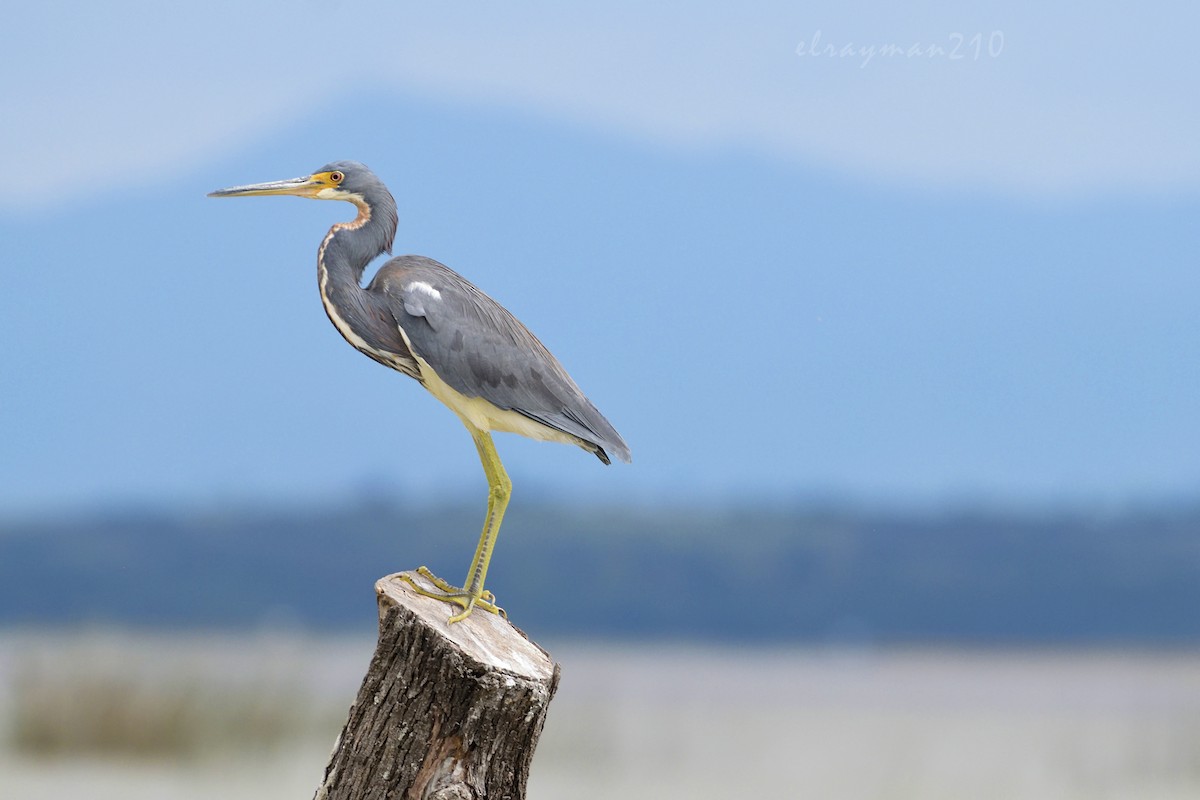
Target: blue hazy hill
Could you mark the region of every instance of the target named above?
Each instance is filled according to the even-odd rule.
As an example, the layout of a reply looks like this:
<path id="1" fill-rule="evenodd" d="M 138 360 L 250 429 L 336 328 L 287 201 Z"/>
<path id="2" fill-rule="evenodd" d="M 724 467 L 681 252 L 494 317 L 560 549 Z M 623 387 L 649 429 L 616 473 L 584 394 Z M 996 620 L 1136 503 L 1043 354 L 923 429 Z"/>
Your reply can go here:
<path id="1" fill-rule="evenodd" d="M 344 498 L 366 483 L 433 497 L 475 498 L 480 474 L 471 445 L 455 419 L 412 384 L 349 350 L 325 320 L 315 288 L 314 251 L 329 223 L 348 217 L 348 207 L 289 199 L 218 201 L 203 196 L 219 186 L 302 174 L 334 158 L 359 158 L 380 173 L 398 196 L 402 222 L 395 251 L 424 253 L 457 268 L 516 312 L 554 351 L 633 446 L 634 466 L 604 470 L 577 451 L 505 438 L 498 444 L 520 492 L 533 483 L 563 499 L 737 498 L 822 490 L 920 503 L 962 493 L 1007 499 L 1185 494 L 1200 478 L 1194 399 L 1200 391 L 1200 273 L 1194 267 L 1200 199 L 1186 196 L 1116 199 L 1039 207 L 990 196 L 863 183 L 737 150 L 672 150 L 479 105 L 468 110 L 395 95 L 350 100 L 263 135 L 257 147 L 149 188 L 111 186 L 108 198 L 0 220 L 6 286 L 0 305 L 0 509 L 33 509 L 127 501 L 203 501 L 229 497 Z"/>

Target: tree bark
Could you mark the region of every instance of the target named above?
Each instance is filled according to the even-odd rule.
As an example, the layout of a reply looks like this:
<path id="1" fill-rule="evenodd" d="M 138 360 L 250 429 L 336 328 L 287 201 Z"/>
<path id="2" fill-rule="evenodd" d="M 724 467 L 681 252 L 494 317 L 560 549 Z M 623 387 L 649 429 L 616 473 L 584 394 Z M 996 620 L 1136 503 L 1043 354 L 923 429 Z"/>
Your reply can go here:
<path id="1" fill-rule="evenodd" d="M 449 626 L 447 620 L 454 609 L 446 603 L 420 595 L 395 574 L 376 582 L 380 632 L 376 650 L 314 800 L 523 800 L 534 749 L 559 680 L 560 668 L 546 653 L 504 618 L 478 609 L 467 619 Z M 424 578 L 408 573 L 426 585 Z"/>

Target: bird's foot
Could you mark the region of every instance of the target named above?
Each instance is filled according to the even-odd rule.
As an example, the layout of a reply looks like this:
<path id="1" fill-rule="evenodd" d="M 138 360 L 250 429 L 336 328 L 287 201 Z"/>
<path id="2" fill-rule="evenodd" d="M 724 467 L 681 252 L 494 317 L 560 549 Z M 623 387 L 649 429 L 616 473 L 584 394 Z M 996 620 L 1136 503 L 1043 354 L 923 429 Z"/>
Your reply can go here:
<path id="1" fill-rule="evenodd" d="M 436 590 L 427 588 L 419 584 L 406 572 L 398 576 L 411 586 L 419 594 L 459 606 L 463 611 L 451 616 L 448 621 L 452 624 L 464 620 L 477 608 L 499 615 L 507 619 L 507 613 L 495 603 L 495 597 L 492 592 L 485 590 L 474 594 L 466 589 L 455 587 L 434 574 L 426 566 L 419 566 L 415 572 L 428 580 L 435 586 Z"/>

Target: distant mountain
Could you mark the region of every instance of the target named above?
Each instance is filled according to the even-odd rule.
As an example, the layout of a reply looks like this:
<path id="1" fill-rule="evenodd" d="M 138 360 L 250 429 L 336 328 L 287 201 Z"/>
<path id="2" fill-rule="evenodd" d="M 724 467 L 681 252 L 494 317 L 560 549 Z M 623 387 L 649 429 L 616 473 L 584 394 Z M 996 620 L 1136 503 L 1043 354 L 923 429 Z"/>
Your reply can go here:
<path id="1" fill-rule="evenodd" d="M 509 513 L 488 582 L 517 624 L 531 632 L 582 636 L 763 641 L 1200 644 L 1200 508 L 1116 515 L 957 513 L 932 514 L 732 508 L 724 511 L 572 509 L 527 506 Z M 105 623 L 157 627 L 250 627 L 282 624 L 326 629 L 371 627 L 375 620 L 373 581 L 384 574 L 424 563 L 454 582 L 462 579 L 479 530 L 477 508 L 405 508 L 366 503 L 317 511 L 238 511 L 203 513 L 134 513 L 0 524 L 0 626 Z"/>
<path id="2" fill-rule="evenodd" d="M 368 479 L 422 493 L 479 485 L 474 450 L 457 420 L 414 385 L 349 349 L 330 325 L 317 294 L 315 255 L 328 226 L 355 213 L 345 204 L 267 198 L 219 201 L 204 196 L 218 186 L 297 175 L 340 157 L 367 162 L 395 191 L 402 216 L 395 252 L 427 254 L 463 273 L 515 313 L 550 347 L 634 449 L 635 467 L 604 472 L 578 452 L 506 439 L 498 447 L 520 493 L 535 478 L 556 490 L 647 497 L 704 491 L 781 493 L 808 486 L 877 499 L 933 499 L 961 494 L 1023 500 L 1188 492 L 1200 483 L 1200 434 L 1193 400 L 1200 392 L 1197 250 L 1200 195 L 1138 196 L 1039 206 L 976 191 L 949 192 L 872 183 L 738 149 L 672 148 L 519 112 L 369 91 L 263 134 L 258 145 L 182 175 L 168 170 L 149 186 L 136 176 L 42 213 L 0 215 L 3 264 L 14 280 L 0 299 L 0 509 L 95 502 L 111 497 L 348 496 Z"/>

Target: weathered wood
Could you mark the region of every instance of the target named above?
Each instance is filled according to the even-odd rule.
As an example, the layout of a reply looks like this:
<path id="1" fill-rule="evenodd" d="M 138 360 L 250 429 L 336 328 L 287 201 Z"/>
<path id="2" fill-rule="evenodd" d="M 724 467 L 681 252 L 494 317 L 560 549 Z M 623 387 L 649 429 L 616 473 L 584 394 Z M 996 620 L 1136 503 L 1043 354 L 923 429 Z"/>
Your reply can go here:
<path id="1" fill-rule="evenodd" d="M 548 654 L 502 617 L 478 609 L 464 621 L 450 625 L 446 622 L 453 609 L 443 602 L 420 595 L 395 574 L 376 582 L 379 617 L 379 643 L 314 800 L 522 800 L 534 750 L 559 679 L 560 670 Z M 427 585 L 417 573 L 407 573 Z"/>

